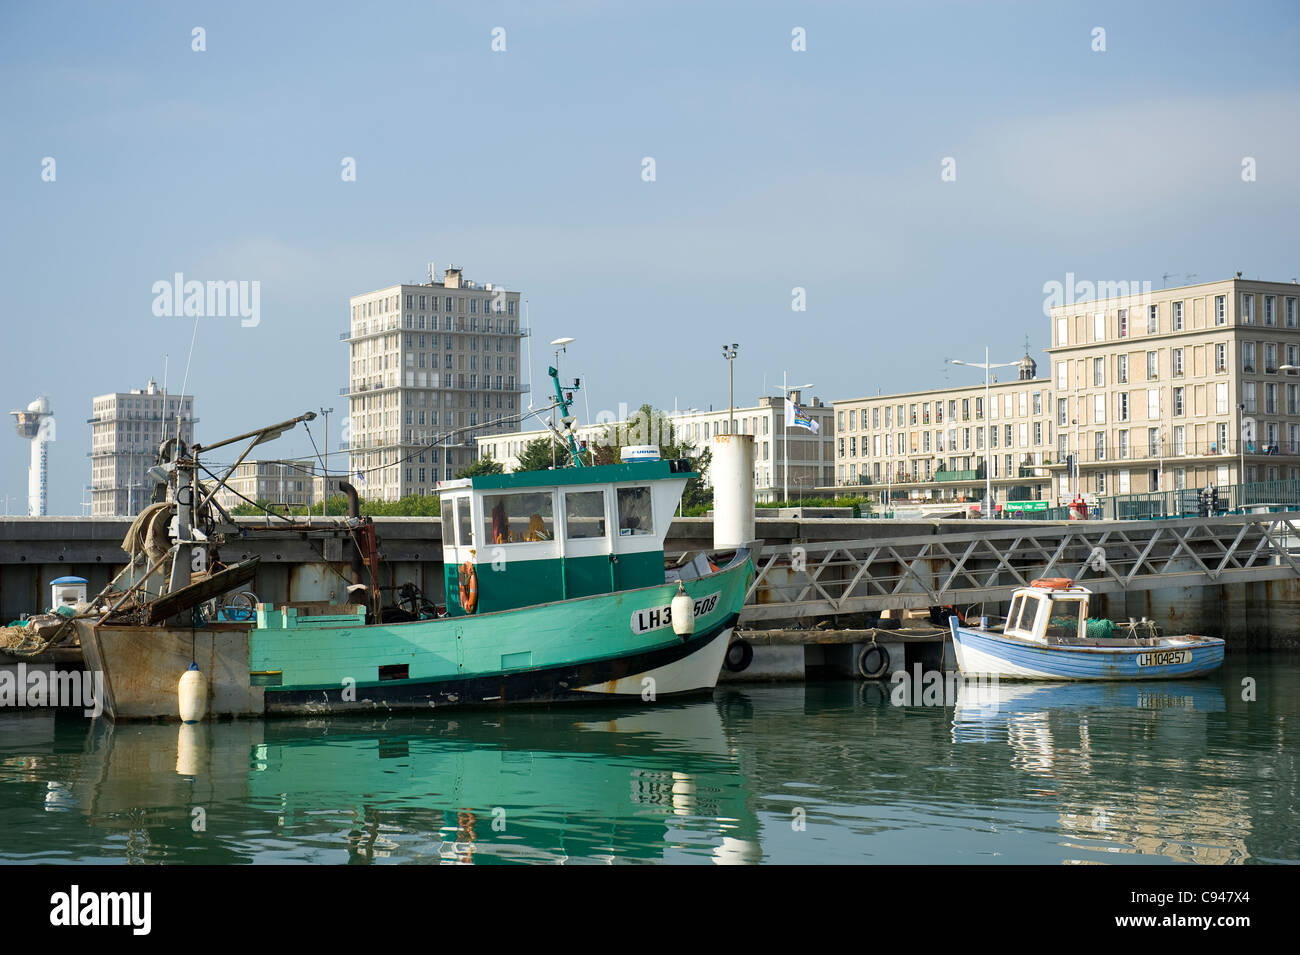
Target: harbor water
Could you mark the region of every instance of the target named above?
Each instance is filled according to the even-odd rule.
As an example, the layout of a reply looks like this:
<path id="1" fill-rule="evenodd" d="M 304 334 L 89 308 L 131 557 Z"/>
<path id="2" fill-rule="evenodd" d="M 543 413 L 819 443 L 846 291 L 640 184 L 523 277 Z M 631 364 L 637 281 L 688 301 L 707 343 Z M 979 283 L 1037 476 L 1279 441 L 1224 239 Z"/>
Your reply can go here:
<path id="1" fill-rule="evenodd" d="M 622 706 L 446 712 L 436 715 L 220 722 L 203 725 L 117 724 L 49 711 L 0 714 L 0 859 L 8 863 L 819 863 L 1237 864 L 1300 861 L 1300 831 L 1290 821 L 1300 778 L 1293 732 L 1300 716 L 1300 656 L 1230 655 L 1222 671 L 1204 680 L 1147 683 L 959 685 L 912 695 L 906 685 L 846 681 L 722 688 L 710 699 Z"/>

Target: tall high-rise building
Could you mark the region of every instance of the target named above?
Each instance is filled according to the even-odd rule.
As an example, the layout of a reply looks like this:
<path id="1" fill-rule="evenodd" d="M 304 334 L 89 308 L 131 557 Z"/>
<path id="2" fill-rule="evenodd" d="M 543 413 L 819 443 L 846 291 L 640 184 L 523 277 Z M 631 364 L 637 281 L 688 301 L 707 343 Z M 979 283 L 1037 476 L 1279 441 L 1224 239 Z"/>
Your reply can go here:
<path id="1" fill-rule="evenodd" d="M 516 429 L 522 396 L 528 389 L 522 355 L 522 339 L 530 333 L 521 324 L 520 294 L 492 284 L 479 285 L 464 278 L 460 268 L 447 268 L 438 282 L 431 264 L 429 284 L 400 284 L 350 298 L 350 330 L 340 336 L 349 344 L 349 386 L 340 391 L 349 397 L 348 451 L 353 482 L 364 497 L 392 500 L 411 494 L 426 494 L 476 459 L 475 437 Z"/>
<path id="2" fill-rule="evenodd" d="M 145 388 L 94 397 L 92 405 L 92 448 L 89 454 L 92 467 L 92 516 L 129 516 L 139 512 L 154 484 L 145 474 L 156 462 L 158 451 L 165 438 L 179 436 L 188 445 L 192 444 L 195 423 L 193 399 L 190 395 L 164 394 L 152 378 Z"/>

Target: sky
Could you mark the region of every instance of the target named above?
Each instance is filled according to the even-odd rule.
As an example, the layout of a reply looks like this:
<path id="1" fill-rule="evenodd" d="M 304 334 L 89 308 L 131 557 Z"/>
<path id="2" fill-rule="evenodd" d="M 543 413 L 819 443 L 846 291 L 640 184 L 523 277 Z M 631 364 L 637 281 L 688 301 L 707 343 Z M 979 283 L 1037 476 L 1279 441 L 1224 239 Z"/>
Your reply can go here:
<path id="1" fill-rule="evenodd" d="M 751 404 L 787 374 L 825 401 L 956 384 L 980 372 L 946 365 L 945 359 L 1016 361 L 1028 347 L 1047 374 L 1046 283 L 1149 280 L 1155 288 L 1244 276 L 1288 282 L 1300 276 L 1300 4 L 1280 3 L 617 3 L 490 0 L 472 3 L 0 3 L 0 275 L 4 289 L 1 397 L 9 411 L 47 394 L 58 422 L 50 454 L 50 513 L 79 514 L 88 499 L 91 397 L 157 382 L 195 394 L 201 443 L 330 406 L 330 446 L 340 443 L 349 296 L 401 282 L 427 281 L 428 262 L 522 292 L 534 330 L 531 380 L 542 389 L 551 339 L 573 336 L 563 368 L 585 382 L 578 409 L 724 407 L 729 383 L 720 345 L 737 341 L 736 403 Z M 179 272 L 188 280 L 260 283 L 259 320 L 155 316 L 154 284 Z M 28 447 L 8 426 L 0 440 L 0 494 L 9 513 L 25 513 Z M 312 453 L 302 429 L 258 450 L 266 457 Z"/>

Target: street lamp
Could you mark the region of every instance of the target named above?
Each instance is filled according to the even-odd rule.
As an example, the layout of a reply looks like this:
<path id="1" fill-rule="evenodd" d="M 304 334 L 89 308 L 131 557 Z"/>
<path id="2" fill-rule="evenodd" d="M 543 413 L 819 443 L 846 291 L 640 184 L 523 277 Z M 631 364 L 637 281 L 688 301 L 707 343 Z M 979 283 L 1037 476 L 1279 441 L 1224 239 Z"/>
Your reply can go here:
<path id="1" fill-rule="evenodd" d="M 328 458 L 329 450 L 328 446 L 329 434 L 329 416 L 335 409 L 320 407 L 320 412 L 324 417 L 325 421 L 324 440 L 324 454 L 322 460 L 323 477 L 322 500 L 322 517 L 326 511 L 325 501 L 329 496 L 329 463 Z M 310 513 L 310 507 L 307 512 Z"/>
<path id="2" fill-rule="evenodd" d="M 949 359 L 949 363 L 978 368 L 985 370 L 984 428 L 985 434 L 986 493 L 982 516 L 993 517 L 993 499 L 991 487 L 991 447 L 989 430 L 991 417 L 990 394 L 990 372 L 992 368 L 1017 366 L 1020 362 L 996 363 L 990 363 L 988 359 L 989 350 L 986 346 L 986 359 L 984 363 L 975 363 L 954 359 Z"/>
<path id="3" fill-rule="evenodd" d="M 782 463 L 783 479 L 783 496 L 785 500 L 789 501 L 788 494 L 788 437 L 789 429 L 786 423 L 785 410 L 783 406 L 782 428 L 783 436 L 783 459 Z M 784 393 L 786 403 L 790 400 L 789 393 L 793 391 L 800 392 L 811 389 L 815 386 L 811 383 L 794 386 L 790 386 L 785 383 L 786 374 L 783 370 L 783 385 L 776 386 Z"/>
<path id="4" fill-rule="evenodd" d="M 738 352 L 738 343 L 732 343 L 729 347 L 725 342 L 722 348 L 722 357 L 728 361 L 730 385 L 729 394 L 729 407 L 728 434 L 735 433 L 734 408 L 734 362 Z"/>

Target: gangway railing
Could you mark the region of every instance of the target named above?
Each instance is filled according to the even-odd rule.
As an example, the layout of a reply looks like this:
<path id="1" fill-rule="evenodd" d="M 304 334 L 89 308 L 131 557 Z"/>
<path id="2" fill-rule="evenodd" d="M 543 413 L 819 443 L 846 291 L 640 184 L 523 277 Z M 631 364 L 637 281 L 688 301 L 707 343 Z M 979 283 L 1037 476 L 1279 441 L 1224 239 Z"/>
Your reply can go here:
<path id="1" fill-rule="evenodd" d="M 762 552 L 740 622 L 808 618 L 859 612 L 1006 601 L 1015 589 L 1039 578 L 1068 577 L 1100 594 L 1283 579 L 1300 576 L 1300 512 L 1152 521 L 1082 522 L 981 529 L 969 532 L 849 541 L 794 543 Z"/>

